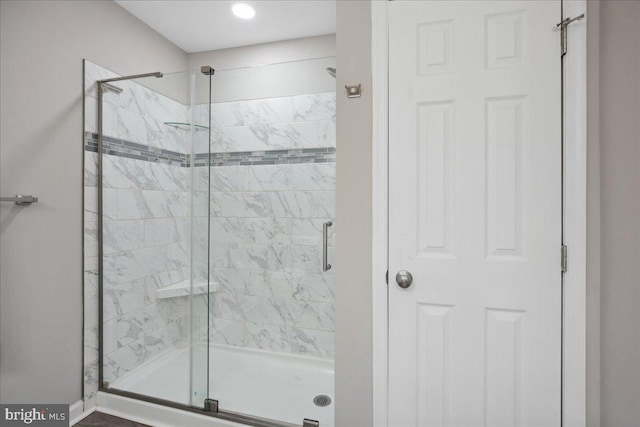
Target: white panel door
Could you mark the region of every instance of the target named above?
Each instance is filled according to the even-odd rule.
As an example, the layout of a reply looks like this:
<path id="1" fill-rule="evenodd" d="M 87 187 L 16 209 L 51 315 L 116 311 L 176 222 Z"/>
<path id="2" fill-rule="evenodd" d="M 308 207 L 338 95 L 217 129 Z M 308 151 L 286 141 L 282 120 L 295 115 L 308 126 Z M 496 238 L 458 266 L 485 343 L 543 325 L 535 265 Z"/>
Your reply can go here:
<path id="1" fill-rule="evenodd" d="M 561 416 L 561 91 L 559 35 L 553 28 L 561 17 L 560 0 L 535 1 L 390 1 L 390 24 L 389 317 L 389 427 L 474 426 L 560 426 Z M 396 284 L 395 274 L 402 269 L 413 273 L 413 284 L 405 290 Z"/>

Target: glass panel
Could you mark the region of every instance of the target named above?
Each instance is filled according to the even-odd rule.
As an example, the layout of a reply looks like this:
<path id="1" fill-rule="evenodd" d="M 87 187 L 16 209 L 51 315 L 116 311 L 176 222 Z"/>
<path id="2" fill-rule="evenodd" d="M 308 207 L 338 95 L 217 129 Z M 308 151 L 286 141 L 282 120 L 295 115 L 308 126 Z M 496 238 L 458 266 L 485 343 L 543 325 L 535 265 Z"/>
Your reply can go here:
<path id="1" fill-rule="evenodd" d="M 304 418 L 318 420 L 322 426 L 333 426 L 333 402 L 327 406 L 316 406 L 313 399 L 318 396 L 334 397 L 334 338 L 335 280 L 334 269 L 323 272 L 323 223 L 331 221 L 333 225 L 328 227 L 329 263 L 335 265 L 333 256 L 335 221 L 335 79 L 326 71 L 327 67 L 335 68 L 335 57 L 231 70 L 218 70 L 212 80 L 210 181 L 211 195 L 211 247 L 210 268 L 212 280 L 210 335 L 210 398 L 217 400 L 222 410 L 301 425 Z M 318 403 L 325 404 L 329 400 L 319 397 Z"/>
<path id="2" fill-rule="evenodd" d="M 335 68 L 334 57 L 217 72 L 213 77 L 191 72 L 116 82 L 102 96 L 102 277 L 103 281 L 102 326 L 103 379 L 105 387 L 202 408 L 207 397 L 219 401 L 221 410 L 298 425 L 306 418 L 317 420 L 323 425 L 333 425 L 333 400 L 335 270 L 323 271 L 323 225 L 330 222 L 327 239 L 328 263 L 333 265 L 335 185 L 335 81 L 325 68 Z"/>
<path id="3" fill-rule="evenodd" d="M 112 82 L 102 95 L 102 253 L 102 328 L 103 380 L 106 387 L 180 403 L 202 407 L 208 384 L 207 330 L 208 322 L 208 184 L 193 172 L 192 152 L 210 144 L 208 127 L 194 126 L 194 95 L 198 84 L 210 84 L 196 73 L 184 72 L 153 77 Z"/>
<path id="4" fill-rule="evenodd" d="M 210 298 L 209 261 L 210 253 L 209 238 L 210 232 L 209 213 L 211 201 L 210 196 L 210 188 L 209 159 L 208 152 L 210 143 L 209 116 L 210 102 L 206 101 L 198 103 L 195 95 L 200 92 L 209 93 L 211 89 L 210 77 L 197 72 L 193 77 L 194 81 L 191 94 L 191 114 L 193 126 L 192 131 L 192 141 L 189 168 L 192 177 L 191 206 L 192 212 L 191 219 L 193 223 L 191 237 L 192 241 L 191 250 L 192 279 L 191 304 L 191 406 L 202 408 L 208 395 L 209 385 L 209 312 Z"/>

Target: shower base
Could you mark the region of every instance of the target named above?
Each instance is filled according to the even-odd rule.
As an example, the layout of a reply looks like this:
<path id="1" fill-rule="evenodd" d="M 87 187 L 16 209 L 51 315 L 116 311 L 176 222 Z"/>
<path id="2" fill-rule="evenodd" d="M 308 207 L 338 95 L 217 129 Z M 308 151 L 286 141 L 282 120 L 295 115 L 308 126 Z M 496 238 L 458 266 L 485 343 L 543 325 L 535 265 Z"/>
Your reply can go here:
<path id="1" fill-rule="evenodd" d="M 209 359 L 210 397 L 219 401 L 220 409 L 300 425 L 304 418 L 318 420 L 321 426 L 334 427 L 334 403 L 323 407 L 314 405 L 314 398 L 319 395 L 327 395 L 334 401 L 334 361 L 221 345 L 211 344 Z M 111 388 L 135 393 L 188 405 L 190 393 L 189 359 L 190 353 L 188 347 L 178 347 L 169 350 L 110 384 Z M 196 362 L 194 369 L 196 382 L 199 375 L 206 376 L 206 366 L 200 366 Z M 204 354 L 205 348 L 196 348 L 195 353 Z"/>

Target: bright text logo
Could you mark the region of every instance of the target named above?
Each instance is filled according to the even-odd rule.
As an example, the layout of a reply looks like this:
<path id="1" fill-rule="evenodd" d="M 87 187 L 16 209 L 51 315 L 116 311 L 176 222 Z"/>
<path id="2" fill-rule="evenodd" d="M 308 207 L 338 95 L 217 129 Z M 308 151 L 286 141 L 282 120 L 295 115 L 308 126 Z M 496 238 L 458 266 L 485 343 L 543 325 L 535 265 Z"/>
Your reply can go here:
<path id="1" fill-rule="evenodd" d="M 46 427 L 60 427 L 69 425 L 69 409 L 68 405 L 0 405 L 0 426 L 23 426 Z"/>

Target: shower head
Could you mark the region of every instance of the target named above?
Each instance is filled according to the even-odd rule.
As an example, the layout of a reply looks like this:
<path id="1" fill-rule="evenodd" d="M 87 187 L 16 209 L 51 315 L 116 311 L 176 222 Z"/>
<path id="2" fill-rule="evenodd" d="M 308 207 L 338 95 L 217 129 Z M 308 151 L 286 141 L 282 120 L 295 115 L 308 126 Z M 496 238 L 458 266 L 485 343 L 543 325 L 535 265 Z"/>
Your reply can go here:
<path id="1" fill-rule="evenodd" d="M 331 67 L 329 67 L 325 70 L 334 78 L 336 78 L 336 69 Z"/>

